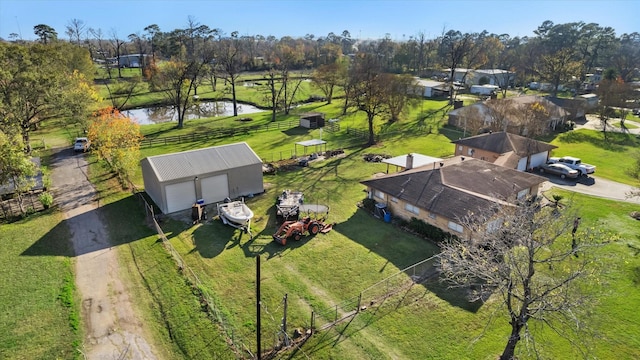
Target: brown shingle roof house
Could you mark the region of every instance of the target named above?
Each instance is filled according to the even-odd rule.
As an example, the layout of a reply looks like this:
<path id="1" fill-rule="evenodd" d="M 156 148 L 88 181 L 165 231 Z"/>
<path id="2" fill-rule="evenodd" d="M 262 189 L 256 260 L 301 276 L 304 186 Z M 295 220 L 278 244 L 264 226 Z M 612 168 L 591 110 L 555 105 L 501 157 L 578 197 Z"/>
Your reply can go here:
<path id="1" fill-rule="evenodd" d="M 462 235 L 467 232 L 460 224 L 460 220 L 470 213 L 479 214 L 492 209 L 496 203 L 511 203 L 539 193 L 539 187 L 546 179 L 536 175 L 496 165 L 482 160 L 458 156 L 444 160 L 439 163 L 360 182 L 366 186 L 370 197 L 379 203 L 386 204 L 393 215 L 409 221 L 413 216 L 452 234 Z"/>
<path id="2" fill-rule="evenodd" d="M 499 165 L 522 171 L 533 169 L 545 163 L 548 159 L 550 155 L 550 151 L 558 147 L 529 138 L 506 132 L 498 132 L 494 133 L 487 133 L 453 141 L 455 145 L 455 155 L 477 158 Z"/>

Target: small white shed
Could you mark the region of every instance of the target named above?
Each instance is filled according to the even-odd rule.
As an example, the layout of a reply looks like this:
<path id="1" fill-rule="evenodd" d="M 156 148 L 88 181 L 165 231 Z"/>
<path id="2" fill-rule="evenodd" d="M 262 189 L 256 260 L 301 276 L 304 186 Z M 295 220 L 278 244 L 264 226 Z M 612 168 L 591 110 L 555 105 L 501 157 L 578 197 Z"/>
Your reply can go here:
<path id="1" fill-rule="evenodd" d="M 194 203 L 201 199 L 206 205 L 222 201 L 226 198 L 235 198 L 264 192 L 262 169 L 262 161 L 246 142 L 238 143 L 148 157 L 141 161 L 142 173 L 146 192 L 164 214 L 171 213 L 191 208 Z"/>

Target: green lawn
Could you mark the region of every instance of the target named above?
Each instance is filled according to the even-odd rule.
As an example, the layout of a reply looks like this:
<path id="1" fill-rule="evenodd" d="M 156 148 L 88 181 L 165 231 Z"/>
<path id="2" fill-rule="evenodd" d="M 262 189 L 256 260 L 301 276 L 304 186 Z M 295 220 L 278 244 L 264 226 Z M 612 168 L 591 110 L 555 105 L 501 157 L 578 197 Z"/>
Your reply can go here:
<path id="1" fill-rule="evenodd" d="M 288 319 L 290 327 L 304 327 L 310 322 L 310 310 L 322 308 L 353 298 L 363 289 L 391 274 L 434 253 L 436 249 L 429 243 L 401 232 L 357 209 L 356 203 L 365 196 L 358 182 L 386 169 L 386 165 L 365 163 L 360 157 L 367 152 L 387 153 L 397 155 L 411 151 L 440 156 L 452 154 L 450 139 L 457 138 L 455 131 L 436 128 L 441 119 L 434 115 L 423 124 L 435 126 L 430 134 L 425 130 L 417 132 L 417 121 L 392 124 L 379 124 L 391 135 L 385 135 L 381 144 L 371 148 L 360 148 L 359 142 L 343 133 L 322 135 L 332 147 L 347 147 L 347 156 L 296 171 L 265 177 L 266 193 L 247 200 L 256 215 L 253 231 L 256 236 L 253 240 L 218 222 L 190 226 L 180 222 L 168 222 L 165 230 L 171 234 L 171 241 L 218 301 L 223 314 L 239 338 L 255 349 L 255 315 L 254 309 L 255 254 L 262 257 L 263 300 L 262 336 L 273 340 L 282 316 L 282 296 L 289 295 Z M 505 322 L 499 320 L 485 330 L 484 326 L 495 310 L 491 303 L 473 311 L 463 309 L 442 288 L 416 286 L 401 300 L 396 299 L 384 305 L 374 314 L 365 312 L 348 324 L 314 337 L 305 345 L 304 352 L 314 358 L 361 358 L 372 354 L 380 358 L 420 358 L 430 353 L 435 358 L 492 358 L 501 351 L 508 328 Z M 273 202 L 278 193 L 287 188 L 306 191 L 308 201 L 331 205 L 331 221 L 337 222 L 335 231 L 283 247 L 272 242 L 270 236 L 275 230 Z M 626 244 L 638 245 L 634 223 L 626 214 L 638 206 L 575 196 L 576 201 L 584 198 L 585 223 L 619 229 L 626 240 L 607 247 L 611 254 L 631 264 L 629 268 L 612 277 L 607 294 L 623 288 L 626 295 L 638 296 L 637 288 L 627 286 L 633 279 L 633 266 L 639 266 Z M 292 148 L 293 142 L 318 136 L 317 130 L 263 132 L 227 140 L 142 149 L 143 156 L 238 141 L 247 141 L 260 156 Z M 631 305 L 619 307 L 616 314 L 604 309 L 594 321 L 607 323 L 607 336 L 614 338 L 617 330 L 611 330 L 611 323 L 618 320 L 637 319 Z M 633 340 L 638 333 L 626 325 L 624 337 L 612 342 L 625 349 L 622 354 L 631 358 L 637 355 Z M 563 342 L 554 340 L 554 348 L 544 350 L 549 357 L 578 356 Z M 362 117 L 352 115 L 342 118 L 341 123 L 364 127 Z M 186 131 L 229 119 L 192 121 Z M 604 342 L 593 351 L 603 354 L 613 350 L 611 343 Z M 164 124 L 142 128 L 148 134 L 159 133 Z M 319 107 L 330 115 L 336 113 L 335 105 Z M 421 341 L 425 334 L 434 334 L 429 342 Z M 604 301 L 598 308 L 603 309 L 613 303 Z M 486 336 L 474 343 L 474 338 L 484 332 Z M 438 109 L 442 104 L 432 103 L 431 108 Z M 528 358 L 522 346 L 521 358 Z M 136 183 L 141 184 L 141 176 L 136 176 Z M 614 303 L 624 300 L 611 298 Z M 264 120 L 257 116 L 256 123 Z"/>
<path id="2" fill-rule="evenodd" d="M 637 151 L 640 144 L 640 140 L 633 135 L 616 133 L 607 133 L 607 140 L 604 139 L 604 134 L 600 131 L 580 129 L 561 134 L 551 141 L 551 144 L 558 146 L 558 149 L 553 150 L 552 156 L 564 156 L 569 155 L 579 157 L 586 163 L 596 165 L 596 171 L 595 175 L 601 177 L 636 186 L 639 182 L 627 174 L 632 162 L 631 154 Z"/>
<path id="3" fill-rule="evenodd" d="M 2 265 L 2 275 L 0 280 L 0 356 L 4 359 L 67 359 L 80 358 L 76 348 L 82 341 L 81 327 L 78 318 L 80 305 L 74 295 L 74 283 L 72 250 L 69 242 L 70 236 L 61 214 L 52 209 L 9 224 L 0 224 L 0 261 Z"/>
<path id="4" fill-rule="evenodd" d="M 639 127 L 635 125 L 627 122 L 625 122 L 625 127 L 628 129 L 636 129 Z M 621 128 L 621 122 L 619 121 L 615 122 L 614 121 L 611 125 L 617 128 Z"/>
<path id="5" fill-rule="evenodd" d="M 359 182 L 387 169 L 385 164 L 363 162 L 364 153 L 385 153 L 394 156 L 413 152 L 442 157 L 453 154 L 451 141 L 463 136 L 458 130 L 442 127 L 446 101 L 422 101 L 396 123 L 376 122 L 376 132 L 381 133 L 379 145 L 363 147 L 364 141 L 347 134 L 346 128 L 366 129 L 366 118 L 360 113 L 341 116 L 341 100 L 329 105 L 314 103 L 297 108 L 288 116 L 279 115 L 278 120 L 297 119 L 299 112 L 324 111 L 328 118 L 340 118 L 341 132 L 323 132 L 322 139 L 328 141 L 328 149 L 345 148 L 346 157 L 327 160 L 299 170 L 264 176 L 265 193 L 246 200 L 254 212 L 253 239 L 216 221 L 195 225 L 170 219 L 161 224 L 172 244 L 204 284 L 200 290 L 210 294 L 217 306 L 217 317 L 225 322 L 225 331 L 253 351 L 256 347 L 255 290 L 255 255 L 261 255 L 262 349 L 273 347 L 283 313 L 283 295 L 288 294 L 288 329 L 308 327 L 312 308 L 318 310 L 355 299 L 361 291 L 392 274 L 437 252 L 436 246 L 374 218 L 355 205 L 366 196 Z M 436 284 L 417 285 L 332 330 L 316 334 L 291 358 L 336 359 L 386 358 L 405 359 L 494 359 L 502 350 L 510 329 L 503 316 L 486 326 L 498 308 L 495 299 L 479 307 L 465 303 L 461 295 Z M 222 331 L 207 318 L 190 283 L 186 282 L 152 230 L 145 223 L 142 208 L 130 194 L 120 191 L 103 167 L 93 161 L 89 172 L 100 193 L 105 217 L 131 283 L 131 288 L 163 358 L 236 358 L 227 350 Z M 604 292 L 600 303 L 594 305 L 592 324 L 600 336 L 591 348 L 595 357 L 606 358 L 614 352 L 618 358 L 640 358 L 640 318 L 631 299 L 640 298 L 640 261 L 636 252 L 640 245 L 638 222 L 627 215 L 639 206 L 564 193 L 565 201 L 571 198 L 581 211 L 583 225 L 611 229 L 621 238 L 600 249 L 613 270 L 599 285 Z M 60 216 L 48 213 L 0 228 L 5 263 L 12 264 L 5 279 L 21 279 L 21 274 L 34 268 L 53 268 L 52 262 L 63 270 L 35 273 L 28 281 L 51 296 L 35 303 L 44 308 L 42 317 L 61 318 L 52 327 L 61 331 L 49 334 L 50 341 L 64 348 L 39 354 L 40 339 L 31 339 L 24 330 L 17 335 L 8 328 L 0 334 L 1 348 L 34 347 L 32 358 L 67 358 L 77 337 L 69 329 L 68 310 L 55 301 L 66 276 L 72 271 L 68 258 L 20 255 L 27 249 L 43 244 L 39 239 L 69 238 Z M 317 202 L 331 206 L 329 221 L 337 223 L 334 231 L 282 247 L 270 240 L 275 228 L 273 202 L 282 189 L 304 190 L 307 203 Z M 620 165 L 637 144 L 634 139 L 609 135 L 611 140 L 605 143 L 600 132 L 583 130 L 558 135 L 551 142 L 559 147 L 554 154 L 578 156 L 598 166 L 597 175 L 632 184 Z M 248 133 L 230 138 L 143 148 L 141 157 L 245 140 L 265 160 L 292 153 L 295 142 L 320 137 L 319 131 L 296 128 Z M 253 121 L 240 123 L 231 117 L 187 121 L 180 131 L 172 123 L 143 126 L 141 131 L 148 137 L 169 136 L 226 127 L 257 126 L 270 123 L 269 113 L 250 114 Z M 543 330 L 544 358 L 582 358 L 569 345 Z M 34 304 L 22 304 L 31 293 L 9 280 L 3 283 L 1 304 L 20 309 Z M 40 129 L 46 140 L 62 142 L 73 133 L 51 122 Z M 2 324 L 16 324 L 36 312 L 26 308 L 17 316 L 3 315 Z M 518 358 L 536 358 L 520 344 Z M 142 186 L 140 171 L 132 181 Z M 9 358 L 23 357 L 15 351 Z M 41 230 L 26 230 L 27 224 Z M 49 273 L 61 274 L 50 280 Z"/>

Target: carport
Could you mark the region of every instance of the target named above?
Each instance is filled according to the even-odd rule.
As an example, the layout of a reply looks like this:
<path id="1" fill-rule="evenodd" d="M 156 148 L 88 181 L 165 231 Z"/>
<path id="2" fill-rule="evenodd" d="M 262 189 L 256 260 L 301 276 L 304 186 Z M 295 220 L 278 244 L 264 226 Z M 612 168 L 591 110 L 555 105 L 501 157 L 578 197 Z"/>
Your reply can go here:
<path id="1" fill-rule="evenodd" d="M 308 140 L 295 143 L 294 148 L 294 152 L 296 156 L 298 156 L 297 145 L 302 146 L 304 150 L 304 155 L 308 154 L 307 153 L 307 148 L 310 147 L 314 147 L 315 151 L 313 152 L 317 153 L 321 151 L 327 152 L 326 151 L 326 141 L 324 141 L 320 139 L 311 139 L 313 140 Z M 324 144 L 324 148 L 323 150 L 323 146 Z"/>

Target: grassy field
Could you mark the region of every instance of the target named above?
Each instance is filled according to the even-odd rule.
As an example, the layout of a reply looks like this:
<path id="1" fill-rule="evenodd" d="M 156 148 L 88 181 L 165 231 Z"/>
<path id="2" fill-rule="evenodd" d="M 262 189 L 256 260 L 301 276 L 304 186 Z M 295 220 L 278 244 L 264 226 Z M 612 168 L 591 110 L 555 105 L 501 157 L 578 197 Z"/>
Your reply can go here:
<path id="1" fill-rule="evenodd" d="M 255 213 L 252 238 L 214 220 L 195 225 L 179 220 L 168 220 L 161 224 L 171 243 L 203 283 L 201 290 L 214 297 L 219 317 L 224 319 L 224 329 L 214 325 L 203 310 L 192 284 L 187 282 L 145 221 L 142 208 L 131 194 L 119 191 L 112 177 L 95 161 L 90 167 L 90 176 L 100 192 L 103 214 L 122 258 L 136 298 L 163 358 L 236 358 L 226 347 L 225 332 L 255 351 L 255 255 L 262 256 L 262 349 L 273 346 L 283 313 L 283 295 L 288 294 L 288 329 L 309 327 L 311 309 L 318 311 L 356 298 L 361 291 L 404 268 L 436 253 L 438 247 L 370 216 L 356 205 L 366 196 L 359 182 L 386 170 L 386 165 L 362 161 L 364 153 L 404 154 L 411 152 L 443 157 L 453 154 L 451 141 L 462 136 L 459 131 L 442 127 L 445 101 L 424 101 L 409 111 L 399 123 L 376 122 L 380 143 L 370 148 L 363 147 L 364 141 L 346 133 L 346 127 L 366 129 L 366 120 L 361 113 L 341 116 L 340 101 L 331 105 L 311 104 L 295 109 L 289 117 L 279 115 L 278 122 L 296 118 L 301 111 L 325 111 L 327 118 L 340 118 L 341 132 L 321 134 L 330 149 L 345 149 L 345 157 L 326 160 L 298 170 L 265 176 L 265 193 L 246 200 Z M 378 358 L 383 359 L 493 359 L 503 350 L 509 327 L 504 317 L 497 317 L 489 326 L 485 325 L 500 311 L 495 298 L 482 306 L 467 303 L 461 295 L 434 283 L 415 286 L 331 330 L 316 334 L 291 358 L 336 359 Z M 0 350 L 9 349 L 9 358 L 23 358 L 18 348 L 33 347 L 33 358 L 69 357 L 79 336 L 70 330 L 69 310 L 55 301 L 71 271 L 72 259 L 21 255 L 43 239 L 69 238 L 59 214 L 52 212 L 0 227 L 1 250 L 11 268 L 3 284 L 1 304 L 16 308 L 29 307 L 42 308 L 43 316 L 58 318 L 48 342 L 57 344 L 44 350 L 39 341 L 27 335 L 30 329 L 17 333 L 10 327 L 29 318 L 34 309 L 21 310 L 20 316 L 6 314 L 2 321 L 7 327 L 0 335 Z M 621 239 L 601 248 L 613 271 L 603 281 L 601 302 L 593 305 L 591 322 L 599 336 L 591 342 L 594 357 L 640 358 L 640 318 L 631 299 L 640 299 L 640 260 L 637 255 L 640 242 L 637 222 L 627 215 L 639 206 L 562 193 L 579 207 L 585 226 L 595 226 L 614 230 Z M 329 221 L 336 222 L 334 231 L 282 247 L 270 240 L 275 228 L 273 202 L 282 189 L 304 190 L 307 203 L 321 203 L 331 206 Z M 598 175 L 629 183 L 633 182 L 619 167 L 637 144 L 628 138 L 617 138 L 604 144 L 601 132 L 579 130 L 547 139 L 559 147 L 557 154 L 579 154 L 587 162 L 598 165 Z M 245 140 L 264 160 L 292 153 L 295 142 L 320 137 L 319 131 L 295 128 L 240 135 L 230 138 L 143 148 L 141 157 Z M 227 127 L 256 126 L 270 123 L 269 113 L 250 114 L 253 121 L 240 123 L 231 117 L 187 121 L 184 128 L 177 131 L 172 123 L 142 126 L 146 137 L 170 136 Z M 49 261 L 61 268 L 53 280 L 42 271 L 28 282 L 51 296 L 30 304 L 25 298 L 32 295 L 17 284 L 22 273 L 35 267 L 50 268 Z M 582 358 L 568 344 L 542 329 L 543 358 Z M 40 130 L 47 143 L 63 142 L 75 131 L 52 123 Z M 523 345 L 519 349 L 519 358 L 536 358 Z M 139 172 L 132 181 L 141 187 L 143 181 Z M 34 235 L 10 242 L 25 233 Z"/>
<path id="2" fill-rule="evenodd" d="M 0 282 L 0 359 L 72 359 L 80 356 L 76 349 L 81 344 L 82 334 L 78 316 L 80 307 L 75 296 L 72 250 L 69 241 L 70 235 L 65 225 L 61 214 L 52 209 L 9 224 L 0 224 L 0 261 L 2 265 L 2 274 Z M 51 253 L 67 255 L 59 256 L 46 255 Z"/>

